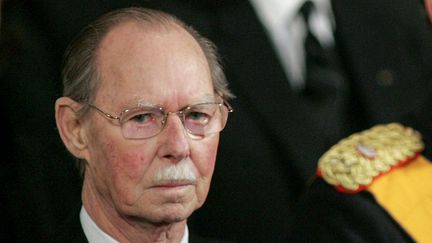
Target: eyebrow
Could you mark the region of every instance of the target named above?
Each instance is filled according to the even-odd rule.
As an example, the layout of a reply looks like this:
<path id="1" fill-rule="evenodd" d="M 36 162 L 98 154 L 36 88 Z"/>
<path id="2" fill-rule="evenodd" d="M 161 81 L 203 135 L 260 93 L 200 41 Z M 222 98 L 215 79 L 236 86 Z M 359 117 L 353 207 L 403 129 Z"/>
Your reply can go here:
<path id="1" fill-rule="evenodd" d="M 137 104 L 138 102 L 137 107 L 150 106 L 156 106 L 155 104 L 148 101 L 142 100 L 141 100 L 137 102 Z"/>
<path id="2" fill-rule="evenodd" d="M 199 99 L 192 101 L 194 102 L 189 103 L 184 106 L 182 106 L 183 108 L 188 106 L 198 104 L 210 102 L 218 102 L 217 97 L 217 95 L 207 95 L 209 94 L 205 95 Z M 164 106 L 160 104 L 156 104 L 146 100 L 142 99 L 141 99 L 136 102 L 137 105 L 135 106 L 132 105 L 128 107 L 140 107 L 153 106 L 162 107 Z M 131 104 L 133 102 L 131 102 L 127 104 Z"/>

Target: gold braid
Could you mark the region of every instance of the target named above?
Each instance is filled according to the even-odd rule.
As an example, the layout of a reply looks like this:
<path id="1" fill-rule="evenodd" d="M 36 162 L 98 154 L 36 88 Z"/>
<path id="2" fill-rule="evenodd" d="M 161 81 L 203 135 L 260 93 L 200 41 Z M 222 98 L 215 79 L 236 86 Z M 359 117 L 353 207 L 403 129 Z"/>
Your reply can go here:
<path id="1" fill-rule="evenodd" d="M 354 134 L 336 144 L 319 159 L 318 167 L 324 180 L 330 184 L 336 186 L 340 186 L 348 190 L 353 191 L 358 190 L 360 186 L 366 186 L 370 184 L 375 177 L 390 170 L 392 168 L 413 157 L 424 148 L 421 136 L 418 132 L 409 127 L 405 127 L 397 123 L 392 123 L 385 125 L 377 125 L 368 130 Z"/>

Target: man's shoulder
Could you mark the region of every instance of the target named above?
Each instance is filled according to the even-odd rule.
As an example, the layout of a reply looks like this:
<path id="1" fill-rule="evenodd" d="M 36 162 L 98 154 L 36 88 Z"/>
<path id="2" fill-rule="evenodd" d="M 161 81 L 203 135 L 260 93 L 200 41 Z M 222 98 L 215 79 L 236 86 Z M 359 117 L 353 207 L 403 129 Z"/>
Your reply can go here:
<path id="1" fill-rule="evenodd" d="M 295 216 L 292 236 L 296 239 L 300 237 L 310 237 L 308 232 L 312 230 L 318 230 L 314 236 L 317 241 L 355 241 L 360 238 L 366 241 L 381 242 L 412 242 L 414 238 L 422 239 L 423 230 L 415 227 L 401 216 L 401 212 L 411 217 L 404 217 L 412 219 L 421 213 L 414 214 L 415 210 L 410 201 L 424 201 L 428 194 L 416 188 L 429 188 L 428 178 L 432 175 L 432 163 L 420 154 L 424 147 L 420 133 L 414 129 L 393 123 L 373 127 L 367 130 L 352 135 L 338 143 L 322 156 L 320 160 L 317 173 L 318 177 L 308 189 L 301 199 Z M 408 213 L 394 206 L 402 204 L 407 208 Z M 408 194 L 417 200 L 407 199 Z"/>

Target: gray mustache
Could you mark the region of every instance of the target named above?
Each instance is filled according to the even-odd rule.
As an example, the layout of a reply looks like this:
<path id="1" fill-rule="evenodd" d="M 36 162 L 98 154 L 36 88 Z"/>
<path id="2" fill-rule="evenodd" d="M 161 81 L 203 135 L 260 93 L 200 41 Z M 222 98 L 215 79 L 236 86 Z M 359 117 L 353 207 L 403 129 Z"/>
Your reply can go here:
<path id="1" fill-rule="evenodd" d="M 186 162 L 182 162 L 161 168 L 155 175 L 153 180 L 155 184 L 159 184 L 169 182 L 182 182 L 191 183 L 195 184 L 196 180 L 197 180 L 192 163 L 188 162 L 184 161 Z"/>

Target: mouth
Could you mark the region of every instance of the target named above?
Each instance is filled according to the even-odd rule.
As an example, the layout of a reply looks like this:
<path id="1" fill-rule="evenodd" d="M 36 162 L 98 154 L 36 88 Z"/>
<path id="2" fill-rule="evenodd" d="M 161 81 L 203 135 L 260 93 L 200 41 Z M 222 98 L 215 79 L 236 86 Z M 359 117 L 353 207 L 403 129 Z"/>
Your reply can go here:
<path id="1" fill-rule="evenodd" d="M 173 180 L 169 181 L 164 181 L 158 182 L 151 188 L 160 189 L 178 189 L 185 188 L 189 186 L 193 186 L 196 184 L 195 181 L 187 180 Z"/>

